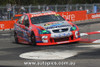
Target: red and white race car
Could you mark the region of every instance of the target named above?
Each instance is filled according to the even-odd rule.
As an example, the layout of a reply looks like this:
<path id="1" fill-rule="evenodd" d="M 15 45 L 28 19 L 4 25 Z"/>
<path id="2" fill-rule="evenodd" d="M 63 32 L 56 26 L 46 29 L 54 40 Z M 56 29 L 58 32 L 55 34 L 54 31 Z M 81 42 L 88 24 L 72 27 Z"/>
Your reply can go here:
<path id="1" fill-rule="evenodd" d="M 18 43 L 23 43 L 37 45 L 49 45 L 60 44 L 74 42 L 80 41 L 80 37 L 79 28 L 74 24 L 69 21 L 68 21 L 60 16 L 60 15 L 55 12 L 51 11 L 41 11 L 43 12 L 38 12 L 23 14 L 23 16 L 21 16 L 21 17 L 14 26 L 14 32 L 15 42 Z"/>

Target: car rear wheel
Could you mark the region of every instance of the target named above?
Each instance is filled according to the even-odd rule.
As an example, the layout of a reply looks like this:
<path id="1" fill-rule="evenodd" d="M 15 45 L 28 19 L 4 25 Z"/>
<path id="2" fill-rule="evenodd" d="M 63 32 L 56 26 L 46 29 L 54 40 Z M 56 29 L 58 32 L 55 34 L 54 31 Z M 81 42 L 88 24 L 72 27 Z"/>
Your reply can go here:
<path id="1" fill-rule="evenodd" d="M 15 42 L 18 43 L 19 43 L 18 38 L 16 33 L 14 33 Z"/>
<path id="2" fill-rule="evenodd" d="M 32 45 L 36 46 L 36 41 L 35 34 L 33 32 L 31 35 L 31 41 Z"/>

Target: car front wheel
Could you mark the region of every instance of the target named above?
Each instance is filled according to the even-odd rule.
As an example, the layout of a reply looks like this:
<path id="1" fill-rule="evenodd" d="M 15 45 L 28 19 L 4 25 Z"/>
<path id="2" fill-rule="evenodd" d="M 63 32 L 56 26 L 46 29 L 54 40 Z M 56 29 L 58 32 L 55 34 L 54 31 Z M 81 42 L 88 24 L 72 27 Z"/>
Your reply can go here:
<path id="1" fill-rule="evenodd" d="M 31 41 L 32 45 L 36 46 L 36 41 L 35 34 L 33 32 L 31 35 Z"/>
<path id="2" fill-rule="evenodd" d="M 16 44 L 17 43 L 19 43 L 18 38 L 16 32 L 14 32 L 14 36 Z"/>

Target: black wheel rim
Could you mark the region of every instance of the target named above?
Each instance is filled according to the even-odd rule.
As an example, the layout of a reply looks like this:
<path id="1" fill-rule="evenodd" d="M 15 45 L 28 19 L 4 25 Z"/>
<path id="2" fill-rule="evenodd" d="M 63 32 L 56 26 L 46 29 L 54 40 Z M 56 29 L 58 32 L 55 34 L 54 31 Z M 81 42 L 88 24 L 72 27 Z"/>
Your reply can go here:
<path id="1" fill-rule="evenodd" d="M 36 45 L 35 38 L 35 36 L 33 35 L 31 35 L 31 43 L 34 45 Z"/>
<path id="2" fill-rule="evenodd" d="M 14 36 L 15 38 L 15 42 L 18 43 L 18 39 L 16 34 L 16 32 Z"/>

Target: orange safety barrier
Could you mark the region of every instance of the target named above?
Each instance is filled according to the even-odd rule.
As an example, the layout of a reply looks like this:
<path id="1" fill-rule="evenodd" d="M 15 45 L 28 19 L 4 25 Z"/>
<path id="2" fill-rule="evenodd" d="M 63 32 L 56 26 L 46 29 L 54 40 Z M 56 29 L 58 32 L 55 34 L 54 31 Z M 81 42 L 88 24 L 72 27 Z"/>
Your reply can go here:
<path id="1" fill-rule="evenodd" d="M 90 13 L 92 14 L 87 14 L 87 19 L 93 19 L 100 18 L 100 13 Z"/>
<path id="2" fill-rule="evenodd" d="M 58 12 L 58 14 L 59 14 L 66 19 L 69 19 L 71 21 L 77 21 L 86 20 L 86 11 L 73 11 L 69 12 Z"/>
<path id="3" fill-rule="evenodd" d="M 11 20 L 7 21 L 0 21 L 0 30 L 11 29 L 15 26 L 14 25 L 15 21 L 14 20 Z"/>

